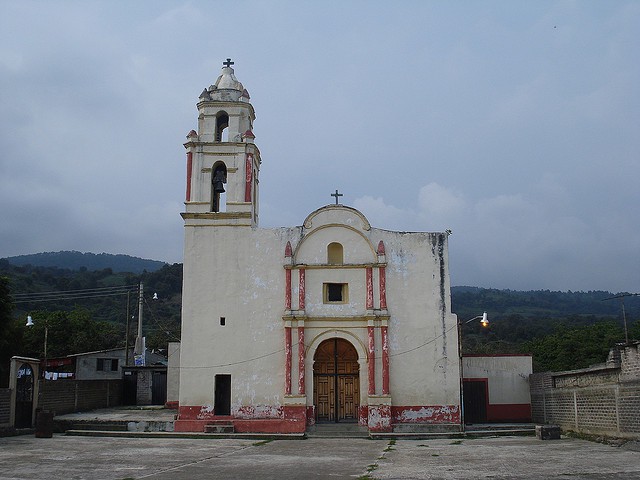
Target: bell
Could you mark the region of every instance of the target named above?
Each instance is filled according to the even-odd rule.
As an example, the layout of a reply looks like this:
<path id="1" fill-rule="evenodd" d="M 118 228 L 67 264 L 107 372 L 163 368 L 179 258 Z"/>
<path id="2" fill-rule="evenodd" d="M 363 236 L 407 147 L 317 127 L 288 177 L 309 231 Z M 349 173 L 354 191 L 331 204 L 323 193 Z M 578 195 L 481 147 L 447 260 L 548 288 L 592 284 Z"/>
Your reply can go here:
<path id="1" fill-rule="evenodd" d="M 215 182 L 214 185 L 214 193 L 218 194 L 219 193 L 224 193 L 225 191 L 222 182 Z"/>

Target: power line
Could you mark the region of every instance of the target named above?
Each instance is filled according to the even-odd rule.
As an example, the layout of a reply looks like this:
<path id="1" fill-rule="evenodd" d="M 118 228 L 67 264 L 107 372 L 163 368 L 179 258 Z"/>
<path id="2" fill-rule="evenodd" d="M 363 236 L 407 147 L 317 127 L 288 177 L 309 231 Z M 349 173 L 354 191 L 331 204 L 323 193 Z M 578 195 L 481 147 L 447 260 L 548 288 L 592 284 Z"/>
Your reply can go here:
<path id="1" fill-rule="evenodd" d="M 53 291 L 43 292 L 23 293 L 13 294 L 15 304 L 73 300 L 82 299 L 86 299 L 124 295 L 128 293 L 134 292 L 139 288 L 138 285 L 124 285 L 126 286 L 105 287 L 101 287 L 89 289 L 83 289 L 63 291 Z"/>

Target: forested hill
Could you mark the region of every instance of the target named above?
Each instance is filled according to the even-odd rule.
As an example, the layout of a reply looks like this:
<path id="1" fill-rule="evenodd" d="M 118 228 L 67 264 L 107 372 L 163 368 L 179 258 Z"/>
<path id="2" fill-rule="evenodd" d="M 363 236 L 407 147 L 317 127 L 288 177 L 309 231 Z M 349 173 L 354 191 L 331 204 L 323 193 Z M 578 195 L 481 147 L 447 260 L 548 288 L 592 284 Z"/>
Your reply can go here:
<path id="1" fill-rule="evenodd" d="M 523 317 L 552 318 L 587 315 L 604 316 L 617 316 L 621 314 L 621 298 L 611 298 L 619 295 L 607 291 L 567 292 L 543 290 L 531 291 L 522 291 L 491 289 L 463 286 L 452 287 L 452 310 L 461 320 L 472 317 L 486 310 L 494 315 L 505 316 L 518 315 Z M 640 317 L 640 297 L 636 296 L 624 297 L 624 304 L 627 315 L 634 317 Z"/>
<path id="2" fill-rule="evenodd" d="M 57 252 L 47 252 L 9 257 L 5 258 L 10 264 L 20 266 L 30 265 L 40 267 L 54 267 L 62 269 L 76 270 L 85 269 L 89 271 L 94 271 L 106 269 L 110 269 L 115 273 L 123 272 L 139 274 L 143 273 L 144 271 L 153 272 L 162 268 L 167 263 L 159 261 L 139 258 L 121 254 L 111 254 L 103 253 L 99 254 L 89 253 L 84 253 L 76 251 L 61 251 Z"/>
<path id="3" fill-rule="evenodd" d="M 143 273 L 119 272 L 117 261 L 128 257 L 121 255 L 89 255 L 76 252 L 82 260 L 97 257 L 108 261 L 99 268 L 90 268 L 88 261 L 77 263 L 75 269 L 56 266 L 15 265 L 7 259 L 0 259 L 0 363 L 12 355 L 39 356 L 42 336 L 36 328 L 25 332 L 24 324 L 27 313 L 40 321 L 49 317 L 50 324 L 57 322 L 61 325 L 51 330 L 64 336 L 56 343 L 51 336 L 50 352 L 55 355 L 78 353 L 78 344 L 87 351 L 124 345 L 126 319 L 136 315 L 137 285 L 143 281 L 145 297 L 145 334 L 149 348 L 166 348 L 167 342 L 179 340 L 180 332 L 182 264 L 165 265 L 160 262 L 146 263 L 141 259 L 133 259 L 137 270 L 144 269 Z M 640 297 L 632 296 L 607 300 L 617 294 L 604 291 L 577 292 L 501 290 L 459 286 L 452 288 L 452 311 L 462 323 L 463 353 L 533 353 L 535 370 L 566 370 L 604 361 L 610 348 L 619 342 L 625 341 L 622 312 L 624 308 L 629 340 L 640 339 Z M 85 331 L 98 322 L 102 330 L 86 339 L 76 339 L 74 331 Z M 490 328 L 482 328 L 478 322 L 464 323 L 486 311 L 489 316 Z M 84 327 L 70 328 L 73 323 L 83 322 Z M 393 302 L 388 305 L 393 316 Z M 58 252 L 58 258 L 64 257 L 63 252 Z M 40 298 L 41 291 L 48 293 Z"/>

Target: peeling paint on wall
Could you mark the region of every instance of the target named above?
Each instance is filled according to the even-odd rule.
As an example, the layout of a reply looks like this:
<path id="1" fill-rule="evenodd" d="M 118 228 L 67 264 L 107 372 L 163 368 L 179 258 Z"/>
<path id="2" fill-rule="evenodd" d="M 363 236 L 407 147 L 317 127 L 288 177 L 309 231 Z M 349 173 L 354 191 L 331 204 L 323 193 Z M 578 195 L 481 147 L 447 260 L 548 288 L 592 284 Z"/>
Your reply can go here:
<path id="1" fill-rule="evenodd" d="M 392 406 L 391 411 L 393 423 L 431 423 L 435 424 L 450 423 L 460 423 L 460 409 L 458 405 L 442 405 L 438 406 Z"/>
<path id="2" fill-rule="evenodd" d="M 252 405 L 250 406 L 242 406 L 232 409 L 232 414 L 235 418 L 244 419 L 268 419 L 283 418 L 283 406 L 259 405 Z"/>

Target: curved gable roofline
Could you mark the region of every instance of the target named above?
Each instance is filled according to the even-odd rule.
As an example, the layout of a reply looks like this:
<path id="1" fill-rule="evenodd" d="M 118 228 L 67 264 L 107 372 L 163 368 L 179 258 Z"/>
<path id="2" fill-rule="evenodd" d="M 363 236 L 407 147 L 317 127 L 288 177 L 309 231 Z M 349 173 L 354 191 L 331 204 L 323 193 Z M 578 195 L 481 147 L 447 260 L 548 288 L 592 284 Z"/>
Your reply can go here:
<path id="1" fill-rule="evenodd" d="M 361 212 L 354 208 L 342 205 L 327 205 L 316 210 L 307 216 L 303 224 L 304 230 L 311 230 L 323 225 L 323 223 L 315 224 L 313 219 L 324 213 L 343 212 L 347 214 L 350 214 L 359 219 L 362 223 L 362 230 L 369 231 L 371 228 L 369 221 Z M 335 221 L 327 223 L 336 223 Z"/>

